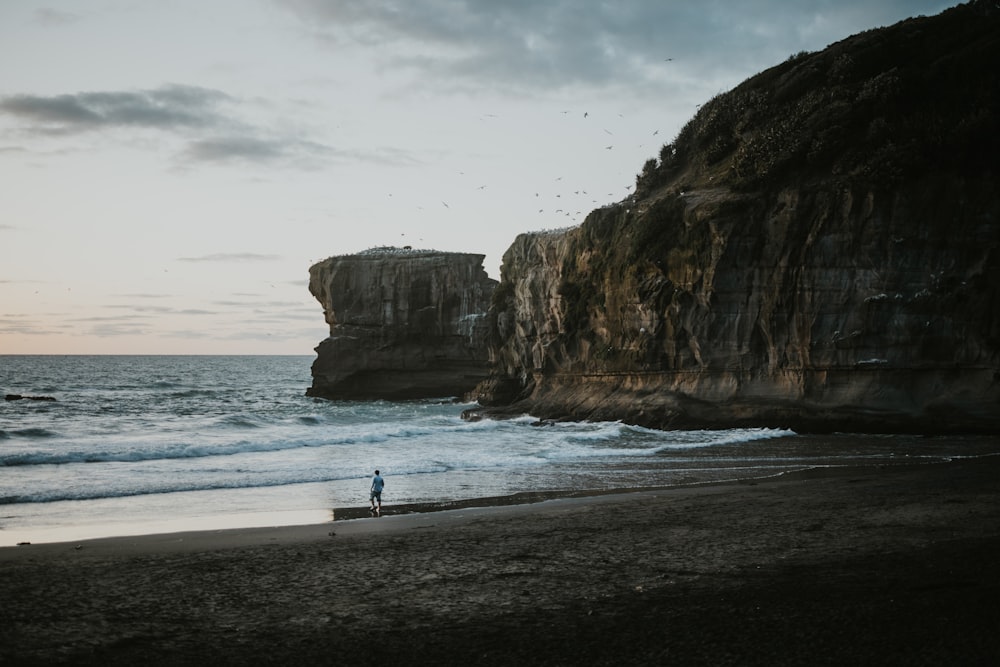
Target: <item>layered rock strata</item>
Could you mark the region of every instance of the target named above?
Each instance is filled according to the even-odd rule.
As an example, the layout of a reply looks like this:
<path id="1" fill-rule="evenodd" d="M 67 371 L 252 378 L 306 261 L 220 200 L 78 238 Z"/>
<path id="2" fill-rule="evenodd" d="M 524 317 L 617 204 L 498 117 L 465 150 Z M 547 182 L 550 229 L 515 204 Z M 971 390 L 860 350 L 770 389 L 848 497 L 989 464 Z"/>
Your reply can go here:
<path id="1" fill-rule="evenodd" d="M 317 357 L 312 366 L 312 384 L 306 394 L 331 399 L 404 399 L 461 396 L 487 376 L 486 313 L 496 281 L 488 277 L 482 265 L 484 255 L 389 248 L 378 248 L 360 254 L 331 257 L 310 267 L 310 291 L 323 307 L 331 335 L 316 347 Z"/>
<path id="2" fill-rule="evenodd" d="M 638 175 L 635 197 L 592 212 L 581 226 L 564 232 L 520 235 L 504 255 L 501 280 L 490 311 L 492 376 L 477 388 L 476 397 L 493 414 L 527 412 L 542 418 L 616 420 L 662 428 L 758 426 L 875 432 L 1000 432 L 1000 105 L 1000 87 L 993 63 L 1000 62 L 1000 24 L 994 2 L 973 2 L 931 18 L 916 19 L 853 37 L 816 54 L 801 54 L 711 101 Z"/>

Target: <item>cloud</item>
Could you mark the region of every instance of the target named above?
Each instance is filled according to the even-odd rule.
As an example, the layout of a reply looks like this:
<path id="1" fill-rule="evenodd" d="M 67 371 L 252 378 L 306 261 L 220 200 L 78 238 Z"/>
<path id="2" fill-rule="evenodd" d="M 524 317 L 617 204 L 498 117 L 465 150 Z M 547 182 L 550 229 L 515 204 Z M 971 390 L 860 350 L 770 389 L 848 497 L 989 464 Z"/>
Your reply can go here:
<path id="1" fill-rule="evenodd" d="M 221 314 L 217 311 L 214 311 L 202 309 L 188 308 L 190 309 L 181 309 L 176 311 L 176 314 L 183 315 L 206 316 L 213 316 Z"/>
<path id="2" fill-rule="evenodd" d="M 320 142 L 289 134 L 281 127 L 275 131 L 243 121 L 233 112 L 242 102 L 219 90 L 187 85 L 166 85 L 155 89 L 135 91 L 98 91 L 48 96 L 26 95 L 11 95 L 0 97 L 0 114 L 19 119 L 25 124 L 21 129 L 33 134 L 51 137 L 74 136 L 96 131 L 119 131 L 135 129 L 167 133 L 180 137 L 184 147 L 174 155 L 175 164 L 182 169 L 198 165 L 242 165 L 246 164 L 291 166 L 301 169 L 318 169 L 331 162 L 352 163 L 363 161 L 387 165 L 413 165 L 421 162 L 404 150 L 376 147 L 366 152 L 336 149 Z M 0 147 L 0 152 L 27 152 L 22 146 Z"/>
<path id="3" fill-rule="evenodd" d="M 185 159 L 202 162 L 221 162 L 237 160 L 264 161 L 285 157 L 288 152 L 286 146 L 280 142 L 249 137 L 228 137 L 226 138 L 214 138 L 193 142 L 188 147 L 184 154 Z"/>
<path id="4" fill-rule="evenodd" d="M 72 24 L 79 21 L 83 18 L 80 14 L 48 8 L 41 8 L 34 11 L 34 21 L 38 24 L 44 26 L 60 26 Z"/>
<path id="5" fill-rule="evenodd" d="M 252 307 L 261 313 L 260 309 L 264 308 L 272 310 L 280 309 L 284 312 L 308 312 L 314 315 L 318 308 L 311 308 L 306 311 L 303 310 L 303 306 L 299 302 L 284 300 L 261 301 L 260 299 L 248 298 L 244 300 L 221 300 L 213 301 L 212 304 L 221 306 L 232 307 Z"/>
<path id="6" fill-rule="evenodd" d="M 409 68 L 434 77 L 440 85 L 460 84 L 475 88 L 505 87 L 533 89 L 574 86 L 652 88 L 660 90 L 676 81 L 676 68 L 683 65 L 689 76 L 719 76 L 775 64 L 800 50 L 818 50 L 857 31 L 901 20 L 918 12 L 935 13 L 955 3 L 930 0 L 889 0 L 873 4 L 868 0 L 820 1 L 789 3 L 785 0 L 751 0 L 739 3 L 717 0 L 695 3 L 684 0 L 552 0 L 544 3 L 521 0 L 427 0 L 420 2 L 333 0 L 274 0 L 300 17 L 307 26 L 338 46 L 352 43 L 377 49 L 382 66 L 388 69 Z"/>
<path id="7" fill-rule="evenodd" d="M 251 341 L 275 343 L 305 339 L 316 338 L 320 336 L 315 329 L 304 328 L 296 329 L 280 325 L 264 329 L 246 329 L 226 335 L 217 336 L 218 340 L 239 341 Z"/>
<path id="8" fill-rule="evenodd" d="M 80 326 L 89 325 L 86 329 L 86 334 L 101 338 L 157 334 L 158 335 L 171 335 L 168 327 L 161 322 L 161 316 L 216 316 L 218 312 L 201 309 L 182 309 L 147 307 L 108 306 L 113 309 L 129 309 L 132 313 L 120 315 L 101 315 L 73 318 L 67 320 Z"/>
<path id="9" fill-rule="evenodd" d="M 294 311 L 274 312 L 259 310 L 254 310 L 255 314 L 264 315 L 268 317 L 260 318 L 261 321 L 279 323 L 287 321 L 294 321 L 309 322 L 315 325 L 314 329 L 326 329 L 326 325 L 318 308 L 316 310 L 304 313 Z"/>
<path id="10" fill-rule="evenodd" d="M 304 169 L 314 169 L 333 162 L 348 164 L 365 162 L 387 166 L 417 166 L 424 163 L 405 149 L 375 148 L 366 152 L 338 149 L 321 143 L 293 138 L 264 138 L 250 134 L 208 137 L 190 142 L 178 156 L 182 165 L 196 164 L 277 163 L 292 165 Z"/>
<path id="11" fill-rule="evenodd" d="M 123 293 L 115 296 L 126 298 L 153 299 L 170 298 L 175 295 L 163 293 Z"/>
<path id="12" fill-rule="evenodd" d="M 172 307 L 145 305 L 123 304 L 112 304 L 104 307 L 114 310 L 127 310 L 134 313 L 151 313 L 157 315 L 194 315 L 201 316 L 208 315 L 210 316 L 219 314 L 218 311 L 210 310 L 188 308 L 186 309 L 180 309 Z"/>
<path id="13" fill-rule="evenodd" d="M 35 320 L 30 316 L 15 314 L 5 314 L 0 317 L 0 334 L 37 335 L 54 335 L 62 333 L 73 328 L 72 325 L 67 324 L 57 325 L 41 323 Z"/>
<path id="14" fill-rule="evenodd" d="M 17 117 L 29 123 L 31 129 L 39 133 L 54 134 L 74 134 L 109 128 L 140 128 L 164 130 L 203 128 L 235 124 L 234 120 L 220 113 L 217 109 L 221 103 L 231 101 L 230 97 L 220 91 L 200 87 L 179 85 L 166 85 L 156 89 L 140 91 L 108 91 L 86 92 L 51 96 L 15 95 L 0 97 L 0 112 Z"/>
<path id="15" fill-rule="evenodd" d="M 175 313 L 175 309 L 171 307 L 159 306 L 124 304 L 114 304 L 105 306 L 106 308 L 114 310 L 125 310 L 141 313 L 168 314 L 172 314 Z"/>
<path id="16" fill-rule="evenodd" d="M 336 151 L 320 143 L 291 139 L 262 138 L 250 135 L 233 135 L 221 137 L 213 137 L 190 142 L 185 150 L 178 156 L 182 163 L 265 163 L 278 162 L 295 164 L 307 168 L 339 155 Z"/>
<path id="17" fill-rule="evenodd" d="M 178 261 L 191 262 L 259 262 L 276 261 L 281 259 L 280 255 L 266 254 L 244 253 L 217 253 L 213 254 L 193 257 L 184 257 L 178 258 Z"/>
<path id="18" fill-rule="evenodd" d="M 142 321 L 150 319 L 148 315 L 134 315 L 116 316 L 100 316 L 98 315 L 82 317 L 69 318 L 69 321 L 78 322 L 121 324 L 138 320 Z"/>
<path id="19" fill-rule="evenodd" d="M 106 322 L 104 323 L 99 323 L 89 329 L 88 334 L 98 338 L 104 338 L 124 336 L 146 336 L 153 332 L 149 329 L 131 325 L 124 323 Z"/>

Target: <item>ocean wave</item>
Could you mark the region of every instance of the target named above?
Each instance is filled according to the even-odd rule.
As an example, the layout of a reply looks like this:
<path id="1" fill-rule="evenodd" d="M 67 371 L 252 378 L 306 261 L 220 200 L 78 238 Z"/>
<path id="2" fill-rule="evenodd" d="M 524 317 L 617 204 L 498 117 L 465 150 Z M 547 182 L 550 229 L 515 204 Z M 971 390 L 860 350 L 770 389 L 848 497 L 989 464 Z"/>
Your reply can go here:
<path id="1" fill-rule="evenodd" d="M 263 424 L 262 420 L 254 416 L 243 414 L 233 414 L 225 416 L 218 420 L 217 425 L 227 427 L 232 427 L 244 429 L 251 428 L 260 428 Z"/>
<path id="2" fill-rule="evenodd" d="M 176 382 L 167 380 L 159 380 L 151 383 L 149 386 L 154 389 L 174 389 L 179 388 L 185 386 Z"/>
<path id="3" fill-rule="evenodd" d="M 319 445 L 298 441 L 292 442 L 286 441 L 245 442 L 234 443 L 169 444 L 142 448 L 76 448 L 61 450 L 50 449 L 19 452 L 7 452 L 0 454 L 0 467 L 10 467 L 40 465 L 59 465 L 89 463 L 128 463 L 237 455 L 242 454 L 275 452 Z"/>
<path id="4" fill-rule="evenodd" d="M 206 389 L 185 389 L 187 390 L 175 392 L 168 395 L 172 398 L 203 398 L 201 397 L 209 398 L 214 397 L 220 393 L 216 390 Z"/>
<path id="5" fill-rule="evenodd" d="M 728 429 L 715 431 L 709 430 L 681 431 L 658 431 L 641 427 L 631 426 L 629 428 L 637 433 L 646 433 L 661 439 L 665 438 L 669 441 L 663 444 L 663 449 L 686 449 L 702 447 L 711 447 L 723 445 L 732 445 L 795 436 L 796 432 L 785 429 L 763 428 Z"/>
<path id="6" fill-rule="evenodd" d="M 165 484 L 150 488 L 120 487 L 116 488 L 96 487 L 77 489 L 62 487 L 31 491 L 16 495 L 11 494 L 0 496 L 0 506 L 14 504 L 93 500 L 214 490 L 249 488 L 265 488 L 315 482 L 325 482 L 336 481 L 336 477 L 318 477 L 314 479 L 309 479 L 257 481 L 252 483 L 240 479 L 218 480 L 212 483 L 202 484 L 191 481 L 184 483 Z"/>
<path id="7" fill-rule="evenodd" d="M 573 430 L 567 439 L 578 442 L 590 442 L 597 441 L 612 440 L 620 438 L 627 428 L 622 422 L 593 422 L 592 423 L 567 425 Z"/>
<path id="8" fill-rule="evenodd" d="M 569 425 L 563 438 L 547 446 L 538 449 L 537 454 L 550 461 L 565 461 L 574 459 L 660 457 L 676 452 L 685 451 L 706 450 L 743 445 L 794 435 L 791 431 L 776 429 L 737 429 L 726 431 L 661 431 L 612 422 L 591 425 L 591 429 L 576 431 L 572 429 L 581 429 L 581 424 Z"/>
<path id="9" fill-rule="evenodd" d="M 364 473 L 357 471 L 340 472 L 320 469 L 297 470 L 293 473 L 274 470 L 256 474 L 242 470 L 202 470 L 199 475 L 183 476 L 167 476 L 148 480 L 142 485 L 123 483 L 116 486 L 96 483 L 89 479 L 81 479 L 76 483 L 66 483 L 55 486 L 36 486 L 22 492 L 0 489 L 0 505 L 95 500 L 219 490 L 270 488 L 303 484 L 328 483 L 346 480 L 358 480 L 362 489 L 370 476 L 370 472 Z M 436 462 L 425 462 L 421 465 L 396 471 L 394 476 L 436 474 L 447 471 L 446 466 Z"/>
<path id="10" fill-rule="evenodd" d="M 300 428 L 272 428 L 262 420 L 242 414 L 223 417 L 213 424 L 222 431 L 260 432 L 256 439 L 243 438 L 229 442 L 193 434 L 190 442 L 148 440 L 150 434 L 126 442 L 120 434 L 118 444 L 94 437 L 86 444 L 79 442 L 60 447 L 53 445 L 28 450 L 0 451 L 0 467 L 94 463 L 131 463 L 147 461 L 224 457 L 287 451 L 296 449 L 358 445 L 369 446 L 402 440 L 426 438 L 430 436 L 443 437 L 466 430 L 481 430 L 483 426 L 458 420 L 453 423 L 440 424 L 431 419 L 414 422 L 383 422 L 360 425 L 332 425 L 314 416 L 282 420 L 286 424 L 297 424 Z M 326 429 L 321 431 L 312 427 L 325 424 Z"/>
<path id="11" fill-rule="evenodd" d="M 567 441 L 583 443 L 604 441 L 633 440 L 637 448 L 644 449 L 649 448 L 682 449 L 746 443 L 796 435 L 793 431 L 781 429 L 760 428 L 713 430 L 690 430 L 664 431 L 617 422 L 562 422 L 550 425 L 565 431 Z"/>

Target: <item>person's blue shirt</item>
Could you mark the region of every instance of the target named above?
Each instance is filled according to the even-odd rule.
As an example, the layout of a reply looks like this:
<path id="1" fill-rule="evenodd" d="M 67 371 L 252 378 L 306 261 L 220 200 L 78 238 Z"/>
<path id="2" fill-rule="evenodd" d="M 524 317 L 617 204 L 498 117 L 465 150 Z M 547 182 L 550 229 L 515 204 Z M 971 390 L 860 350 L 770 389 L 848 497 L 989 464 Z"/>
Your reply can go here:
<path id="1" fill-rule="evenodd" d="M 376 474 L 373 478 L 371 490 L 377 493 L 381 493 L 383 489 L 384 485 L 384 481 L 381 476 Z"/>

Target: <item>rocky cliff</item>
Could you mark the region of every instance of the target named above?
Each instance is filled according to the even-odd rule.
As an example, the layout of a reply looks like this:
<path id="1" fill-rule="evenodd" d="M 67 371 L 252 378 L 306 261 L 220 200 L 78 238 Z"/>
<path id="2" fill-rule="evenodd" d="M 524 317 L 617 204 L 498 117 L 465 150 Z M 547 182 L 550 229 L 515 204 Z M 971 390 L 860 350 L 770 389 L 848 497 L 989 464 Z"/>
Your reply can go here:
<path id="1" fill-rule="evenodd" d="M 323 307 L 331 335 L 316 347 L 317 357 L 312 367 L 313 384 L 306 394 L 325 398 L 362 399 L 378 398 L 397 399 L 461 396 L 486 377 L 486 312 L 496 283 L 483 270 L 483 255 L 390 248 L 377 248 L 360 254 L 332 257 L 311 266 L 309 290 Z"/>
<path id="2" fill-rule="evenodd" d="M 491 412 L 528 412 L 542 418 L 618 420 L 656 427 L 774 426 L 808 430 L 1000 432 L 1000 77 L 1000 19 L 995 2 L 974 2 L 943 13 L 860 34 L 812 54 L 800 54 L 710 101 L 637 177 L 635 196 L 591 213 L 581 226 L 564 232 L 520 235 L 504 256 L 501 278 L 490 311 L 492 376 L 477 388 L 477 398 Z"/>

